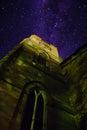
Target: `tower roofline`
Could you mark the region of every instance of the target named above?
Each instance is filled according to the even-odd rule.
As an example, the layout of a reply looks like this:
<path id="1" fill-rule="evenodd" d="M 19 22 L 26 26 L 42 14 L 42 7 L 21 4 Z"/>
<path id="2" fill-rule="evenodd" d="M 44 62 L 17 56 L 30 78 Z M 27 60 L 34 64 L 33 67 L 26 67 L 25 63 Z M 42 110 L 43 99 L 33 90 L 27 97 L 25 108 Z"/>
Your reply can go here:
<path id="1" fill-rule="evenodd" d="M 43 39 L 42 39 L 38 36 L 34 34 L 35 35 L 32 35 L 28 38 L 25 39 L 21 42 L 23 43 L 25 47 L 29 47 L 27 45 L 37 48 L 39 50 L 40 49 L 47 53 L 49 53 L 49 55 L 52 59 L 57 61 L 57 62 L 61 63 L 61 59 L 59 55 L 57 47 L 56 47 L 51 44 L 46 43 L 48 42 L 43 41 Z"/>

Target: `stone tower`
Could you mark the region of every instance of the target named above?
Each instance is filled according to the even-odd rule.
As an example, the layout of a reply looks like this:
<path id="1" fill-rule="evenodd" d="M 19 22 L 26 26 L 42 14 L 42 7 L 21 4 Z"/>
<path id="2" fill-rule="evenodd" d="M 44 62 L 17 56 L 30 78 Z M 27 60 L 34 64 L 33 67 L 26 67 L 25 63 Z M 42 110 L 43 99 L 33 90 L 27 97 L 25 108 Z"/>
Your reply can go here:
<path id="1" fill-rule="evenodd" d="M 58 53 L 57 48 L 50 44 L 45 43 L 41 38 L 35 35 L 33 35 L 30 37 L 25 39 L 13 50 L 6 56 L 1 60 L 0 65 L 0 130 L 76 130 L 74 111 L 70 106 L 67 94 L 67 87 L 64 80 L 62 75 L 60 66 L 61 58 L 60 58 Z"/>

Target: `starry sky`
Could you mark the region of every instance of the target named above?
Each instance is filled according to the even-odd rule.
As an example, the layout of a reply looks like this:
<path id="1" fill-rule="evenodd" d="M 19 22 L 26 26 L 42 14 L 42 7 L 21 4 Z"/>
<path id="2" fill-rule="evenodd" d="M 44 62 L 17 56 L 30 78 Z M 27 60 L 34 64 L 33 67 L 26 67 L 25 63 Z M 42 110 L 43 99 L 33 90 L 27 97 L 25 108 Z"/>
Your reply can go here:
<path id="1" fill-rule="evenodd" d="M 64 59 L 65 59 L 75 52 L 76 50 L 87 42 L 87 0 L 16 0 L 18 1 L 12 0 L 1 0 L 0 3 L 0 59 L 4 56 L 11 50 L 21 41 L 25 38 L 28 37 L 33 34 L 37 34 L 39 36 L 45 41 L 54 45 L 58 48 L 60 56 Z"/>

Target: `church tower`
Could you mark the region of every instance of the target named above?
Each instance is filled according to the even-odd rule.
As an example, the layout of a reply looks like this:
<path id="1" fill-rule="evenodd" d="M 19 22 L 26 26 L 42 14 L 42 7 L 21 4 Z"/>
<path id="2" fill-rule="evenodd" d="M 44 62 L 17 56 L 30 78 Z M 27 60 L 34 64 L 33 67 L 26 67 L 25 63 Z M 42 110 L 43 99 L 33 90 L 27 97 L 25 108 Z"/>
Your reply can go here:
<path id="1" fill-rule="evenodd" d="M 67 87 L 61 72 L 60 63 L 61 63 L 61 59 L 58 53 L 58 51 L 56 47 L 43 41 L 41 38 L 36 35 L 32 35 L 31 37 L 25 39 L 14 49 L 6 56 L 0 61 L 0 130 L 76 130 L 75 118 L 74 114 L 75 114 L 69 103 L 67 92 Z"/>

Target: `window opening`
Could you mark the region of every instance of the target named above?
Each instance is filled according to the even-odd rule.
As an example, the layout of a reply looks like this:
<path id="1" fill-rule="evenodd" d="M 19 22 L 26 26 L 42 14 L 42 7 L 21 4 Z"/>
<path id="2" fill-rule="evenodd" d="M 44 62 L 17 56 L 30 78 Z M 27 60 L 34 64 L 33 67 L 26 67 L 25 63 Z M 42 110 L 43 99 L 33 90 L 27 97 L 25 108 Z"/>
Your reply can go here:
<path id="1" fill-rule="evenodd" d="M 41 95 L 38 97 L 37 104 L 35 117 L 34 130 L 43 130 L 43 111 L 44 105 L 42 104 L 44 104 L 42 95 Z"/>
<path id="2" fill-rule="evenodd" d="M 46 65 L 46 56 L 44 54 L 40 54 L 37 59 L 37 62 L 41 64 L 42 65 Z"/>
<path id="3" fill-rule="evenodd" d="M 29 93 L 28 98 L 24 112 L 23 120 L 22 123 L 21 130 L 30 130 L 32 119 L 33 110 L 34 106 L 35 98 L 35 94 L 33 90 L 31 93 L 30 91 L 30 95 Z"/>
<path id="4" fill-rule="evenodd" d="M 31 91 L 29 95 L 28 96 L 28 97 L 26 105 L 24 112 L 24 115 L 21 127 L 21 130 L 43 130 L 44 126 L 43 127 L 44 123 L 43 125 L 44 110 L 44 102 L 41 90 L 38 89 L 40 88 L 35 88 L 35 90 Z"/>
<path id="5" fill-rule="evenodd" d="M 35 55 L 34 54 L 33 61 L 33 62 L 38 63 L 42 65 L 46 65 L 47 56 L 43 53 L 40 53 L 39 56 Z"/>

